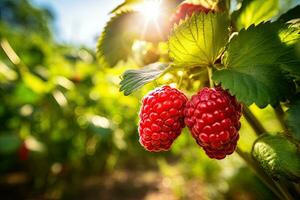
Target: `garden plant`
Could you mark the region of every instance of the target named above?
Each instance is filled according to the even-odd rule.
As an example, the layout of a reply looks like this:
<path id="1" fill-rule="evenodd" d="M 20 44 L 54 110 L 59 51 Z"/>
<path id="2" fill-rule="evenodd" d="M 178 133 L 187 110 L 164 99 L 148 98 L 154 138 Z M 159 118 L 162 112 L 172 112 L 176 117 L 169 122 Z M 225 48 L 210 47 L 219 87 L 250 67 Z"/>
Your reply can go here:
<path id="1" fill-rule="evenodd" d="M 149 155 L 172 149 L 172 143 L 181 137 L 183 127 L 187 127 L 195 141 L 194 145 L 199 145 L 211 159 L 224 159 L 235 151 L 279 199 L 296 199 L 299 195 L 300 165 L 300 95 L 299 91 L 300 71 L 300 6 L 278 10 L 278 1 L 268 0 L 264 1 L 256 0 L 231 1 L 227 0 L 164 1 L 148 0 L 127 0 L 111 12 L 113 16 L 105 28 L 98 42 L 98 56 L 102 64 L 113 68 L 125 62 L 134 62 L 136 67 L 121 74 L 120 90 L 126 95 L 130 95 L 148 83 L 155 88 L 140 100 L 139 125 L 138 131 L 141 147 L 149 151 Z M 279 122 L 282 130 L 274 132 L 265 128 L 264 121 L 254 114 L 253 110 L 261 110 L 269 107 L 270 112 L 274 112 L 273 119 Z M 248 132 L 239 133 L 240 128 L 250 125 L 256 134 L 249 139 Z"/>

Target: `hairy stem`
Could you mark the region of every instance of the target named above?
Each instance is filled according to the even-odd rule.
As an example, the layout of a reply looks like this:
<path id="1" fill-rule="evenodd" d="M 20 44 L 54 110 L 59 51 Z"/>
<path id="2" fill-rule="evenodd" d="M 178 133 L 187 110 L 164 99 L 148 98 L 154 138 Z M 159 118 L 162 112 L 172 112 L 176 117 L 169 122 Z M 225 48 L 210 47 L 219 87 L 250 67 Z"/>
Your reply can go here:
<path id="1" fill-rule="evenodd" d="M 259 165 L 245 153 L 244 153 L 238 149 L 236 151 L 245 161 L 256 173 L 257 175 L 280 199 L 293 200 L 293 198 L 289 193 L 286 187 L 286 186 L 279 182 L 274 181 L 271 177 L 269 177 Z M 267 132 L 265 129 L 249 108 L 245 105 L 244 104 L 243 111 L 244 116 L 256 133 L 258 135 L 260 135 Z"/>
<path id="2" fill-rule="evenodd" d="M 274 182 L 260 167 L 248 154 L 243 152 L 238 148 L 237 147 L 236 152 L 247 164 L 254 172 L 265 185 L 280 199 L 282 200 L 286 199 L 282 193 L 283 192 L 279 191 L 277 186 Z"/>
<path id="3" fill-rule="evenodd" d="M 255 116 L 252 112 L 248 107 L 249 106 L 243 105 L 243 114 L 248 123 L 249 123 L 256 133 L 258 135 L 262 135 L 260 134 L 266 133 L 266 131 L 262 124 L 260 122 Z"/>
<path id="4" fill-rule="evenodd" d="M 215 86 L 214 85 L 212 78 L 212 67 L 208 66 L 207 69 L 208 76 L 209 82 L 209 84 L 211 88 Z"/>
<path id="5" fill-rule="evenodd" d="M 274 107 L 273 107 L 275 111 L 276 116 L 281 125 L 284 130 L 285 133 L 287 133 L 287 129 L 288 130 L 286 125 L 285 123 L 284 116 L 284 112 L 280 104 L 278 105 Z"/>

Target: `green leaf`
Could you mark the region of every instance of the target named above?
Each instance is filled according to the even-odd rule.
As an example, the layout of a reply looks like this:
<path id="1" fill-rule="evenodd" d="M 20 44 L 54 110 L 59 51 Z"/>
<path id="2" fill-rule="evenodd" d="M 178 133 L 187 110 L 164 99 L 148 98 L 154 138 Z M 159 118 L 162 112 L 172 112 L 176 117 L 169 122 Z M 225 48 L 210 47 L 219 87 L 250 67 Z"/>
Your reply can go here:
<path id="1" fill-rule="evenodd" d="M 21 141 L 17 136 L 13 135 L 1 135 L 0 138 L 0 154 L 9 154 L 13 153 L 17 151 L 21 143 Z"/>
<path id="2" fill-rule="evenodd" d="M 42 79 L 35 75 L 29 72 L 26 72 L 22 74 L 24 83 L 25 83 L 28 88 L 33 89 L 31 90 L 38 94 L 42 94 L 48 92 L 50 89 L 47 84 L 48 83 L 42 80 Z"/>
<path id="3" fill-rule="evenodd" d="M 272 17 L 276 16 L 279 12 L 280 7 L 279 6 L 279 0 L 254 0 L 250 2 L 246 0 L 247 4 L 248 5 L 242 6 L 242 10 L 237 18 L 237 23 L 236 21 L 237 26 L 239 29 L 243 28 L 247 28 L 251 25 L 254 24 L 256 25 L 262 22 L 270 20 Z"/>
<path id="4" fill-rule="evenodd" d="M 286 48 L 286 52 L 290 53 L 281 59 L 286 62 L 280 66 L 282 69 L 295 79 L 300 80 L 300 58 L 299 53 L 297 50 L 298 46 L 300 43 L 300 19 L 293 19 L 284 24 L 284 28 L 280 29 L 279 36 L 282 42 L 285 44 Z"/>
<path id="5" fill-rule="evenodd" d="M 280 30 L 279 35 L 280 38 L 282 42 L 288 46 L 294 45 L 298 42 L 300 41 L 300 18 L 298 19 L 294 19 L 287 22 L 285 27 Z"/>
<path id="6" fill-rule="evenodd" d="M 293 138 L 294 138 L 299 141 L 300 141 L 300 99 L 292 103 L 292 105 L 291 105 L 286 113 L 286 121 L 291 134 Z"/>
<path id="7" fill-rule="evenodd" d="M 138 3 L 142 2 L 144 0 L 124 0 L 124 2 L 119 5 L 111 11 L 111 13 L 115 13 L 117 12 L 124 11 L 126 9 L 130 9 L 130 8 Z"/>
<path id="8" fill-rule="evenodd" d="M 255 143 L 253 147 L 252 153 L 253 157 L 257 160 L 265 171 L 272 177 L 277 179 L 282 178 L 286 178 L 294 181 L 299 180 L 300 176 L 300 156 L 296 146 L 285 138 L 281 136 L 262 135 L 264 136 L 259 137 Z"/>
<path id="9" fill-rule="evenodd" d="M 135 70 L 127 70 L 122 76 L 122 80 L 120 83 L 120 91 L 124 91 L 124 94 L 127 95 L 131 94 L 134 90 L 135 91 L 144 85 L 158 78 L 168 69 L 169 69 L 169 64 L 163 63 L 154 63 L 144 67 L 143 69 Z"/>
<path id="10" fill-rule="evenodd" d="M 212 65 L 217 60 L 221 53 L 228 40 L 229 32 L 228 28 L 229 22 L 227 15 L 223 13 L 209 13 L 207 14 L 203 13 L 195 14 L 191 17 L 187 18 L 178 25 L 174 29 L 172 33 L 169 38 L 168 45 L 169 43 L 169 55 L 176 65 L 181 66 L 205 66 Z"/>
<path id="11" fill-rule="evenodd" d="M 271 23 L 267 23 L 256 26 L 252 26 L 245 30 L 246 29 L 241 30 L 239 34 L 231 40 L 225 53 L 224 58 L 222 61 L 225 66 L 225 69 L 213 72 L 213 79 L 217 82 L 222 83 L 222 86 L 230 90 L 232 94 L 236 95 L 239 100 L 249 105 L 255 102 L 261 109 L 269 104 L 273 105 L 285 100 L 293 94 L 295 90 L 295 86 L 292 80 L 283 73 L 280 67 L 283 63 L 287 65 L 289 61 L 283 58 L 289 55 L 290 51 L 286 51 L 286 47 L 281 42 L 278 36 L 279 24 Z"/>
<path id="12" fill-rule="evenodd" d="M 164 18 L 159 21 L 149 21 L 141 12 L 131 11 L 127 11 L 125 12 L 117 13 L 107 24 L 98 42 L 97 49 L 97 53 L 99 58 L 102 65 L 110 67 L 114 67 L 118 62 L 122 60 L 126 60 L 132 53 L 132 45 L 135 40 L 143 40 L 151 42 L 159 42 L 166 39 L 166 34 L 168 26 L 168 20 Z"/>
<path id="13" fill-rule="evenodd" d="M 138 14 L 135 12 L 124 12 L 118 14 L 112 18 L 107 24 L 98 42 L 97 49 L 97 53 L 101 63 L 107 66 L 112 67 L 116 65 L 120 60 L 125 60 L 131 53 L 131 49 L 134 39 L 137 34 L 137 27 L 132 25 L 138 17 Z"/>

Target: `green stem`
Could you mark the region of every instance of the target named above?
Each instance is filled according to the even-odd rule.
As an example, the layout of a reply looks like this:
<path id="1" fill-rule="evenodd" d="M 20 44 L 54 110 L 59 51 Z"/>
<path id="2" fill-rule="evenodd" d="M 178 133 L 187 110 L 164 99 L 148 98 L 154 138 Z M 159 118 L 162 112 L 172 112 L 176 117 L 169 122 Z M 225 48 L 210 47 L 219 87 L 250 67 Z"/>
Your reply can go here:
<path id="1" fill-rule="evenodd" d="M 262 135 L 260 134 L 266 133 L 266 131 L 262 124 L 260 122 L 255 116 L 252 112 L 248 107 L 249 106 L 243 105 L 243 114 L 248 123 L 249 123 L 256 133 L 258 135 Z"/>
<path id="2" fill-rule="evenodd" d="M 274 107 L 273 107 L 275 111 L 276 116 L 281 125 L 285 132 L 287 132 L 287 130 L 288 130 L 286 125 L 285 123 L 284 116 L 284 112 L 280 104 L 278 105 Z"/>
<path id="3" fill-rule="evenodd" d="M 283 129 L 284 130 L 282 134 L 291 142 L 295 144 L 297 146 L 299 146 L 299 143 L 294 139 L 289 131 L 284 119 L 284 112 L 280 104 L 278 106 L 274 107 L 273 107 L 275 111 L 276 116 L 281 125 Z"/>
<path id="4" fill-rule="evenodd" d="M 263 169 L 261 169 L 259 165 L 246 154 L 241 151 L 238 148 L 236 151 L 246 162 L 256 173 L 261 180 L 277 195 L 280 199 L 293 200 L 286 187 L 282 184 L 278 182 L 276 182 L 265 173 Z M 265 129 L 249 108 L 245 105 L 244 104 L 243 111 L 244 116 L 256 133 L 258 135 L 260 135 L 267 132 Z"/>
<path id="5" fill-rule="evenodd" d="M 182 85 L 183 79 L 185 72 L 185 70 L 184 70 L 182 75 L 180 76 L 177 88 L 180 89 Z"/>
<path id="6" fill-rule="evenodd" d="M 209 83 L 210 87 L 213 88 L 214 86 L 214 84 L 212 78 L 212 67 L 208 66 L 207 68 Z"/>
<path id="7" fill-rule="evenodd" d="M 275 183 L 277 187 L 283 195 L 285 199 L 290 200 L 294 200 L 294 199 L 290 194 L 286 186 L 285 184 L 284 186 L 284 184 L 280 182 L 274 181 L 274 183 Z"/>
<path id="8" fill-rule="evenodd" d="M 238 148 L 237 147 L 236 152 L 247 164 L 254 172 L 265 185 L 280 199 L 283 200 L 285 199 L 283 195 L 278 190 L 277 186 L 274 182 L 260 167 L 250 156 L 243 152 Z"/>

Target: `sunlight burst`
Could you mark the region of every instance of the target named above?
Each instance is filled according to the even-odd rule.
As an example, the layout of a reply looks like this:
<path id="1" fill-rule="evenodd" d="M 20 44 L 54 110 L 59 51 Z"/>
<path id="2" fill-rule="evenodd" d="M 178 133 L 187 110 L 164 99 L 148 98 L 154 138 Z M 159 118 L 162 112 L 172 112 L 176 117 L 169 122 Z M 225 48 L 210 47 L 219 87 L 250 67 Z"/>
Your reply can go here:
<path id="1" fill-rule="evenodd" d="M 137 6 L 137 10 L 143 14 L 147 20 L 153 20 L 153 21 L 157 20 L 160 15 L 160 8 L 161 0 L 145 0 L 143 3 Z"/>

